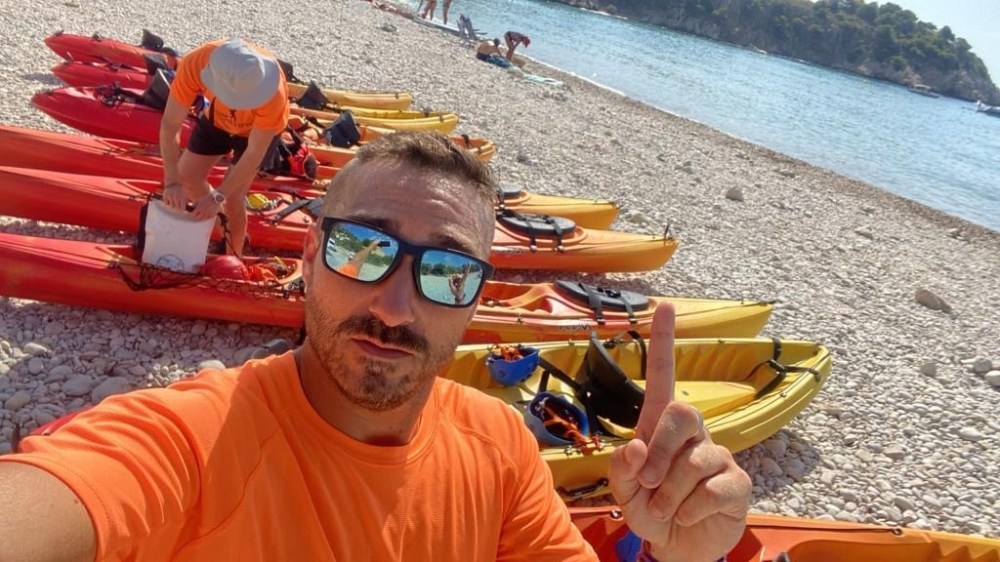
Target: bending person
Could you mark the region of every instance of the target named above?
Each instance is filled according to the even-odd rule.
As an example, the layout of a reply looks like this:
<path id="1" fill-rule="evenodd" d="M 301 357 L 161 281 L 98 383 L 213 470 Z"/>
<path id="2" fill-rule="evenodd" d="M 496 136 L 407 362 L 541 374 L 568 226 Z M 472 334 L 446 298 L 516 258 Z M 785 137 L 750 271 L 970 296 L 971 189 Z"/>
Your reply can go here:
<path id="1" fill-rule="evenodd" d="M 222 211 L 228 219 L 229 237 L 227 246 L 234 255 L 242 256 L 247 223 L 245 196 L 269 150 L 275 150 L 289 117 L 289 102 L 285 78 L 275 58 L 265 51 L 238 38 L 206 43 L 186 54 L 180 61 L 160 126 L 160 143 L 164 168 L 163 201 L 171 207 L 182 211 L 190 201 L 194 206 L 193 215 L 199 219 L 206 219 Z M 180 131 L 198 94 L 204 96 L 207 102 L 188 141 L 187 149 L 180 153 Z M 213 167 L 231 151 L 233 162 L 217 191 L 206 181 Z"/>
<path id="2" fill-rule="evenodd" d="M 514 52 L 517 46 L 522 44 L 526 47 L 530 46 L 531 41 L 529 37 L 518 32 L 512 31 L 507 31 L 504 35 L 507 48 L 506 57 L 508 61 L 513 61 Z"/>

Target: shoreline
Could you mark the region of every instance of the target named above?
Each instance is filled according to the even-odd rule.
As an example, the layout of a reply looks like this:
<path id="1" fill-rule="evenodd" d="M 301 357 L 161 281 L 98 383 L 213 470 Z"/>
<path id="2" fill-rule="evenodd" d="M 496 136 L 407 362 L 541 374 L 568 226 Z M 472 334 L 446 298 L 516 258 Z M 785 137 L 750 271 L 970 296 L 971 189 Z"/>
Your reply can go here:
<path id="1" fill-rule="evenodd" d="M 569 86 L 565 90 L 527 82 L 476 60 L 458 39 L 354 1 L 332 6 L 322 22 L 307 14 L 238 0 L 239 21 L 198 2 L 169 7 L 145 1 L 122 7 L 100 1 L 84 10 L 63 5 L 39 6 L 16 0 L 17 27 L 0 39 L 11 60 L 0 71 L 11 90 L 0 102 L 0 122 L 66 131 L 26 104 L 33 91 L 54 85 L 47 68 L 58 61 L 40 41 L 56 29 L 136 41 L 144 26 L 182 50 L 220 34 L 247 35 L 293 63 L 299 74 L 336 88 L 412 91 L 416 105 L 455 110 L 463 117 L 457 132 L 492 138 L 499 148 L 492 165 L 499 181 L 518 183 L 535 192 L 619 200 L 626 205 L 614 228 L 653 233 L 669 222 L 682 244 L 667 266 L 652 273 L 577 277 L 667 295 L 780 300 L 764 335 L 819 341 L 834 351 L 834 372 L 815 401 L 782 432 L 736 457 L 754 479 L 754 509 L 771 513 L 895 524 L 998 536 L 1000 523 L 1000 462 L 992 452 L 1000 440 L 998 392 L 962 362 L 981 356 L 1000 366 L 1000 283 L 1000 234 L 861 182 L 716 131 L 707 126 L 617 94 L 582 78 L 532 60 Z M 89 403 L 92 396 L 72 397 L 61 390 L 65 381 L 29 371 L 28 342 L 44 345 L 43 374 L 62 364 L 98 383 L 119 376 L 132 388 L 161 384 L 215 358 L 230 366 L 248 349 L 278 336 L 295 337 L 292 330 L 75 309 L 0 298 L 0 384 L 0 396 L 24 388 L 33 402 L 15 412 L 0 409 L 0 434 L 8 438 L 15 418 L 33 427 L 39 419 Z M 123 242 L 126 236 L 0 218 L 0 230 Z M 916 288 L 933 290 L 955 308 L 952 315 L 930 310 L 913 301 Z M 505 274 L 503 280 L 538 281 L 552 277 L 534 271 Z M 975 442 L 957 436 L 956 431 L 970 426 L 983 436 Z M 742 203 L 724 197 L 733 188 L 743 191 Z M 213 35 L 190 28 L 197 17 Z M 288 34 L 289 29 L 311 30 L 304 39 Z M 398 29 L 393 33 L 379 29 L 386 21 Z M 932 362 L 936 375 L 922 374 Z"/>
<path id="2" fill-rule="evenodd" d="M 959 216 L 953 215 L 924 203 L 898 194 L 860 179 L 848 176 L 829 168 L 772 149 L 750 140 L 728 132 L 722 131 L 696 119 L 678 114 L 654 104 L 642 101 L 612 87 L 549 64 L 527 55 L 519 55 L 533 64 L 544 68 L 544 76 L 556 78 L 567 84 L 572 79 L 622 98 L 623 102 L 638 104 L 659 112 L 669 117 L 687 122 L 732 140 L 752 147 L 777 161 L 783 160 L 824 172 L 853 183 L 853 188 L 858 190 L 859 195 L 877 198 L 888 197 L 894 200 L 894 204 L 908 206 L 910 212 L 920 214 L 929 220 L 944 223 L 954 228 L 966 228 L 977 231 L 978 235 L 997 237 L 1000 241 L 1000 231 Z M 851 74 L 843 70 L 816 65 L 807 61 L 788 60 L 829 70 Z M 695 36 L 704 39 L 716 41 L 705 37 Z M 727 45 L 744 48 L 740 46 L 724 43 Z M 888 84 L 897 85 L 891 82 L 883 81 Z"/>

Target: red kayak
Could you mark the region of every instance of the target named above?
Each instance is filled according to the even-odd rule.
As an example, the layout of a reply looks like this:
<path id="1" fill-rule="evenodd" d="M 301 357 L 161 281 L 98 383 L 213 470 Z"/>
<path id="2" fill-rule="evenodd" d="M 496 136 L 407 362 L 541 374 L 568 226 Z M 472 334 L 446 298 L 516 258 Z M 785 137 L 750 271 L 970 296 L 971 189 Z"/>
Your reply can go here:
<path id="1" fill-rule="evenodd" d="M 167 271 L 137 264 L 135 250 L 129 246 L 25 236 L 0 232 L 0 295 L 71 305 L 139 313 L 192 317 L 293 327 L 301 327 L 303 310 L 300 260 L 289 258 L 246 258 L 253 280 L 224 279 Z M 657 303 L 668 300 L 676 304 L 678 337 L 718 337 L 731 334 L 753 337 L 770 317 L 771 304 L 758 302 L 654 297 L 568 283 L 515 284 L 489 281 L 481 296 L 479 304 L 463 338 L 464 343 L 487 343 L 579 339 L 595 329 L 603 339 L 632 328 L 647 336 Z M 600 294 L 601 306 L 594 308 L 588 293 Z M 620 310 L 623 298 L 631 303 L 632 313 Z"/>
<path id="2" fill-rule="evenodd" d="M 146 68 L 145 55 L 162 56 L 168 68 L 173 69 L 177 67 L 178 54 L 170 49 L 164 49 L 161 41 L 144 30 L 143 35 L 143 43 L 149 42 L 157 48 L 155 50 L 142 45 L 132 45 L 116 40 L 101 37 L 97 34 L 86 36 L 58 32 L 44 39 L 46 45 L 59 56 L 69 61 L 124 64 L 137 68 Z"/>
<path id="3" fill-rule="evenodd" d="M 112 86 L 101 86 L 90 88 L 57 88 L 36 93 L 30 102 L 38 109 L 60 122 L 83 132 L 99 136 L 150 144 L 159 144 L 159 133 L 162 111 L 139 103 L 144 93 L 140 90 L 123 89 Z M 195 123 L 194 118 L 188 118 L 183 125 L 181 133 L 181 147 L 185 146 Z"/>
<path id="4" fill-rule="evenodd" d="M 145 90 L 152 80 L 152 76 L 146 70 L 124 65 L 108 63 L 80 62 L 71 62 L 67 61 L 52 67 L 52 72 L 62 81 L 72 87 L 91 87 L 109 84 L 117 84 L 124 88 L 139 90 Z"/>
<path id="5" fill-rule="evenodd" d="M 737 544 L 725 557 L 726 562 L 992 562 L 1000 561 L 1000 540 L 940 532 L 865 524 L 754 514 L 750 514 L 743 536 Z M 595 549 L 601 562 L 622 562 L 616 551 L 616 544 L 628 531 L 618 509 L 614 507 L 594 508 L 570 508 L 572 520 Z"/>
<path id="6" fill-rule="evenodd" d="M 163 170 L 158 147 L 153 145 L 122 140 L 38 130 L 9 126 L 0 126 L 0 146 L 5 147 L 0 152 L 0 165 L 47 170 L 57 170 L 68 173 L 154 180 L 162 182 Z M 254 186 L 263 189 L 277 188 L 312 197 L 322 193 L 322 185 L 306 179 L 289 177 L 255 178 Z M 224 161 L 210 172 L 209 181 L 217 186 L 228 169 Z M 333 175 L 337 169 L 329 168 L 329 176 Z"/>
<path id="7" fill-rule="evenodd" d="M 568 219 L 519 214 L 508 211 L 498 213 L 494 238 L 489 258 L 498 268 L 601 272 L 616 271 L 643 271 L 661 267 L 675 251 L 678 241 L 669 237 L 581 228 Z M 2 167 L 0 171 L 0 213 L 53 222 L 59 222 L 97 228 L 135 232 L 139 230 L 139 211 L 149 194 L 159 189 L 158 182 L 66 174 L 51 171 Z M 253 246 L 260 248 L 300 250 L 306 230 L 314 222 L 306 212 L 310 200 L 273 190 L 252 190 L 247 199 L 248 215 L 248 233 Z"/>
<path id="8" fill-rule="evenodd" d="M 0 166 L 14 166 L 78 174 L 163 181 L 162 163 L 157 147 L 142 143 L 6 126 L 0 126 Z M 617 205 L 606 201 L 542 195 L 514 187 L 503 187 L 502 192 L 504 207 L 523 213 L 556 215 L 572 219 L 580 226 L 588 228 L 608 228 L 617 213 Z M 289 192 L 301 197 L 316 197 L 322 194 L 323 185 L 306 180 L 288 177 L 256 178 L 253 189 Z M 209 181 L 217 186 L 226 170 L 225 166 L 216 166 Z M 328 172 L 332 176 L 336 169 L 331 167 Z"/>

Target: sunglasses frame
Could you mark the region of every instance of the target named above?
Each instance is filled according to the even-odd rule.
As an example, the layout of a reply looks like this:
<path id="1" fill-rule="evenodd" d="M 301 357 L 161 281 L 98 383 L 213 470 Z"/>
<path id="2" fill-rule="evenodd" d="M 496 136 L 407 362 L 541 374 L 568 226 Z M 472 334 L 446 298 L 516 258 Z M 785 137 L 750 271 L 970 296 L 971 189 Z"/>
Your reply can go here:
<path id="1" fill-rule="evenodd" d="M 479 296 L 494 273 L 495 267 L 489 263 L 465 252 L 441 247 L 412 244 L 393 234 L 388 233 L 381 229 L 366 223 L 332 216 L 324 216 L 320 224 L 320 229 L 323 234 L 321 250 L 323 253 L 322 260 L 326 269 L 350 280 L 370 285 L 374 285 L 380 283 L 389 277 L 399 266 L 404 256 L 408 255 L 413 258 L 412 274 L 417 292 L 422 298 L 434 304 L 451 308 L 466 308 L 478 303 Z M 398 245 L 399 250 L 387 269 L 378 278 L 371 280 L 367 280 L 349 276 L 331 266 L 327 260 L 327 251 L 333 228 L 338 223 L 358 226 L 372 230 L 393 241 Z M 422 285 L 420 272 L 421 260 L 427 251 L 436 251 L 459 255 L 468 259 L 482 268 L 482 281 L 470 300 L 467 304 L 444 303 L 433 299 L 427 296 Z"/>

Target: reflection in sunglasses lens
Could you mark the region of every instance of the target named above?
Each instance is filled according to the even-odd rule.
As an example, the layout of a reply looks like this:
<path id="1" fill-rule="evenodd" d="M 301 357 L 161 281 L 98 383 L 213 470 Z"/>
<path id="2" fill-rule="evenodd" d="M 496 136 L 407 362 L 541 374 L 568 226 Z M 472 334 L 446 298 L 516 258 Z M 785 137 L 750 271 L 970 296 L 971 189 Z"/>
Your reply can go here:
<path id="1" fill-rule="evenodd" d="M 422 294 L 432 301 L 452 306 L 469 304 L 483 282 L 482 267 L 477 263 L 465 256 L 457 253 L 440 250 L 428 250 L 424 254 L 420 267 L 420 286 Z"/>
<path id="2" fill-rule="evenodd" d="M 329 267 L 349 277 L 369 282 L 380 279 L 386 272 L 394 261 L 399 250 L 398 244 L 390 237 L 379 231 L 360 225 L 337 223 L 331 230 L 325 256 L 326 262 Z"/>
<path id="3" fill-rule="evenodd" d="M 373 283 L 382 280 L 400 257 L 401 247 L 397 239 L 374 228 L 358 224 L 336 221 L 331 225 L 324 255 L 325 264 L 331 269 L 345 276 L 365 282 Z M 422 296 L 433 302 L 449 306 L 467 306 L 472 304 L 482 287 L 486 277 L 483 264 L 468 256 L 455 251 L 434 249 L 423 249 L 418 252 L 417 287 Z"/>

